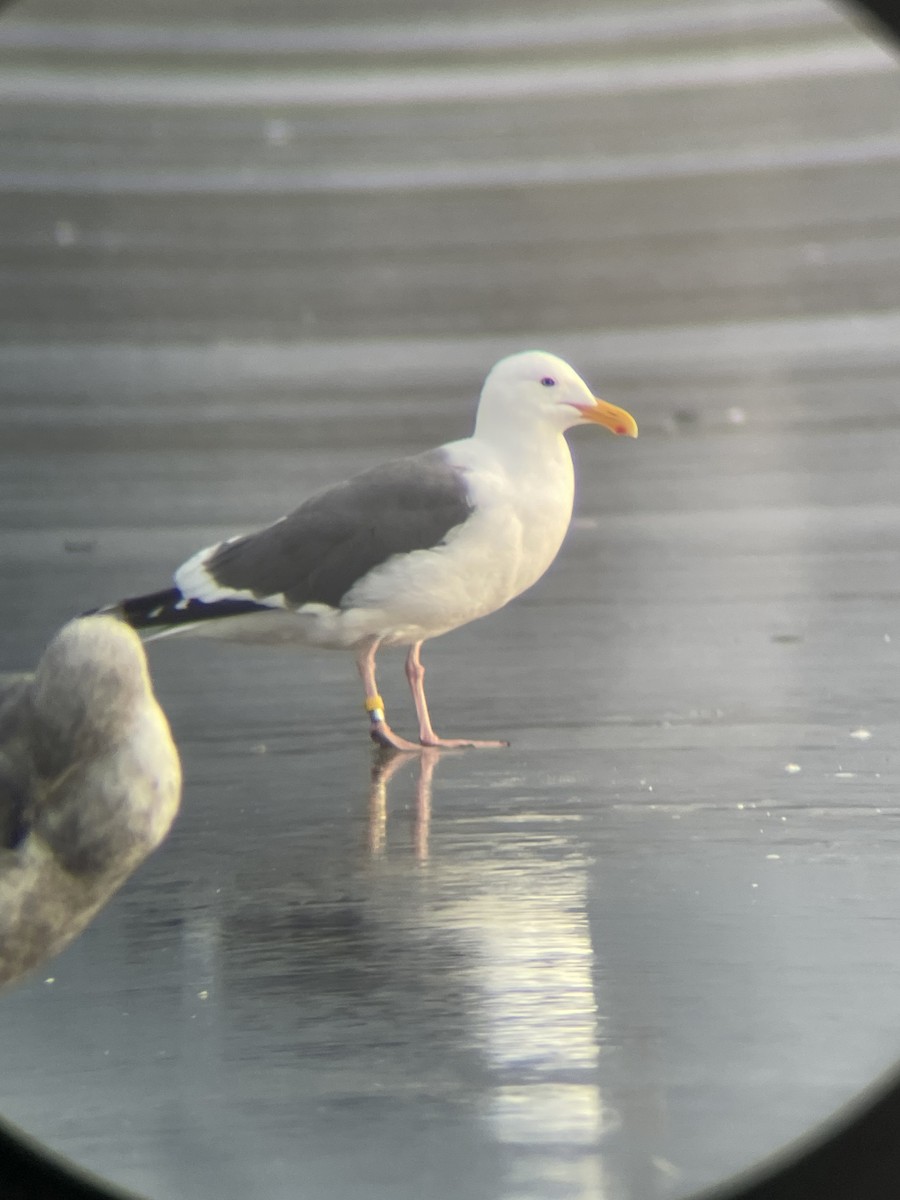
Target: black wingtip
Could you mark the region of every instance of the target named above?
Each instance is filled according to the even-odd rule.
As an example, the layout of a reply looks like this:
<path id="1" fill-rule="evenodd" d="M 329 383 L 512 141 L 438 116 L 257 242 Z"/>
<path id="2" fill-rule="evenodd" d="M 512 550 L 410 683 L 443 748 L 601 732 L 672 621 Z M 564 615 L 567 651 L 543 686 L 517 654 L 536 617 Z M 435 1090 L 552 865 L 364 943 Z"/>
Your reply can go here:
<path id="1" fill-rule="evenodd" d="M 175 586 L 161 591 L 123 600 L 116 603 L 88 610 L 79 614 L 80 617 L 107 615 L 123 620 L 133 628 L 140 629 L 184 623 L 184 610 L 176 607 L 183 599 L 182 593 Z"/>
<path id="2" fill-rule="evenodd" d="M 184 598 L 179 588 L 171 587 L 157 592 L 126 599 L 112 607 L 112 612 L 119 615 L 130 625 L 136 629 L 163 627 L 184 623 L 186 606 L 178 608 L 179 603 L 183 605 Z"/>
<path id="3" fill-rule="evenodd" d="M 109 615 L 124 621 L 136 630 L 168 629 L 212 619 L 219 619 L 256 612 L 270 611 L 271 606 L 248 600 L 228 599 L 209 602 L 193 599 L 186 600 L 182 592 L 175 586 L 160 591 L 126 599 L 115 604 L 86 611 L 80 616 Z"/>
<path id="4" fill-rule="evenodd" d="M 85 618 L 95 616 L 109 616 L 124 619 L 120 603 L 116 604 L 99 607 L 86 610 L 78 614 L 78 618 Z"/>
<path id="5" fill-rule="evenodd" d="M 146 630 L 173 628 L 213 619 L 218 619 L 258 612 L 269 611 L 271 606 L 244 599 L 225 599 L 208 602 L 192 598 L 187 600 L 177 586 L 157 592 L 127 599 L 105 611 L 119 616 L 135 629 Z"/>

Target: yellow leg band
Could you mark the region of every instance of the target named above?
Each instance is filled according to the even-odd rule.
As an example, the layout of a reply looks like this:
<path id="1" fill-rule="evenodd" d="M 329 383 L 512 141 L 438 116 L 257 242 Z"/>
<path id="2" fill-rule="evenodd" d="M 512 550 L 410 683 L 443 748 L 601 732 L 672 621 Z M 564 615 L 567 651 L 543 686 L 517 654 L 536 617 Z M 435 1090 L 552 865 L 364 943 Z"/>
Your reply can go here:
<path id="1" fill-rule="evenodd" d="M 380 695 L 376 694 L 365 699 L 365 708 L 368 713 L 374 717 L 372 719 L 383 720 L 384 716 L 384 703 L 383 699 Z M 376 712 L 380 715 L 375 716 Z"/>

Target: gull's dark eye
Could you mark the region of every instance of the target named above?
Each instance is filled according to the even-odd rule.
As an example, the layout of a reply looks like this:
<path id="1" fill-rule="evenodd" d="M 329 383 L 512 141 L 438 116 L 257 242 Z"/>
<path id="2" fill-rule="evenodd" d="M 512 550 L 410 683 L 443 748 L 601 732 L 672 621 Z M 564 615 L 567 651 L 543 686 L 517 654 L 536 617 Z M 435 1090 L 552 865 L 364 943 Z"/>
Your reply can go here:
<path id="1" fill-rule="evenodd" d="M 541 379 L 541 385 L 547 387 L 551 387 L 555 386 L 557 381 L 553 378 L 548 376 Z"/>

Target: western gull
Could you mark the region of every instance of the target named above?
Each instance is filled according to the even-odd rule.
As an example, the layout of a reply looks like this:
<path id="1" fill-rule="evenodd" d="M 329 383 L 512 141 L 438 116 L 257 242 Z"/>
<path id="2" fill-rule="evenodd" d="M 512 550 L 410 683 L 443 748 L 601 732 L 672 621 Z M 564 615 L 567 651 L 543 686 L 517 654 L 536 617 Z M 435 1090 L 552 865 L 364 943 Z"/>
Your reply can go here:
<path id="1" fill-rule="evenodd" d="M 393 748 L 501 746 L 506 742 L 439 738 L 432 727 L 424 690 L 423 642 L 497 610 L 535 583 L 554 561 L 570 523 L 574 492 L 573 462 L 563 433 L 572 426 L 592 422 L 620 435 L 637 437 L 637 424 L 629 412 L 596 398 L 572 367 L 552 354 L 532 350 L 504 358 L 491 369 L 482 388 L 473 436 L 372 468 L 314 495 L 289 514 L 260 531 L 236 536 L 197 552 L 174 573 L 174 586 L 104 608 L 152 637 L 184 632 L 241 641 L 282 644 L 291 642 L 354 650 L 374 742 Z M 408 646 L 406 673 L 418 720 L 418 745 L 391 730 L 376 682 L 375 657 L 381 646 Z"/>
<path id="2" fill-rule="evenodd" d="M 73 620 L 60 631 L 47 648 L 34 674 L 0 684 L 0 986 L 8 984 L 59 950 L 78 934 L 126 878 L 164 838 L 178 810 L 181 786 L 180 762 L 165 716 L 154 698 L 143 649 L 135 632 L 108 616 Z"/>

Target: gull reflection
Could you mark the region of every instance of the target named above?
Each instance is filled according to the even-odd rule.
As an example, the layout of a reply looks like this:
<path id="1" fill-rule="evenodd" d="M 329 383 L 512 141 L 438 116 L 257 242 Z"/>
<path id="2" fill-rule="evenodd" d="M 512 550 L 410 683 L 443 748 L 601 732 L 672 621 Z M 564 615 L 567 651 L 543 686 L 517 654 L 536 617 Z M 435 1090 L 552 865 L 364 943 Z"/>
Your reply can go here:
<path id="1" fill-rule="evenodd" d="M 413 760 L 419 763 L 413 811 L 412 846 L 417 860 L 424 863 L 429 858 L 429 836 L 431 812 L 432 782 L 436 765 L 443 752 L 433 748 L 425 748 L 417 755 L 398 753 L 389 749 L 380 749 L 373 760 L 369 798 L 368 848 L 375 857 L 384 854 L 386 847 L 388 804 L 388 785 L 402 767 Z"/>
<path id="2" fill-rule="evenodd" d="M 619 1125 L 618 1115 L 605 1100 L 598 1081 L 598 1028 L 602 1023 L 595 992 L 596 968 L 586 905 L 587 860 L 577 839 L 579 814 L 534 810 L 534 799 L 519 812 L 485 808 L 486 831 L 477 816 L 441 819 L 436 813 L 429 874 L 431 899 L 422 915 L 433 937 L 451 939 L 460 953 L 460 969 L 468 980 L 470 1034 L 489 1075 L 482 1111 L 493 1141 L 516 1152 L 507 1157 L 507 1186 L 516 1197 L 543 1196 L 551 1188 L 569 1196 L 601 1200 L 615 1192 L 600 1150 L 604 1138 Z M 375 856 L 384 853 L 390 785 L 413 757 L 397 755 L 374 763 L 370 796 L 369 849 Z M 415 757 L 413 848 L 419 862 L 428 858 L 433 780 L 440 752 Z M 471 846 L 463 856 L 451 851 L 451 839 Z"/>

